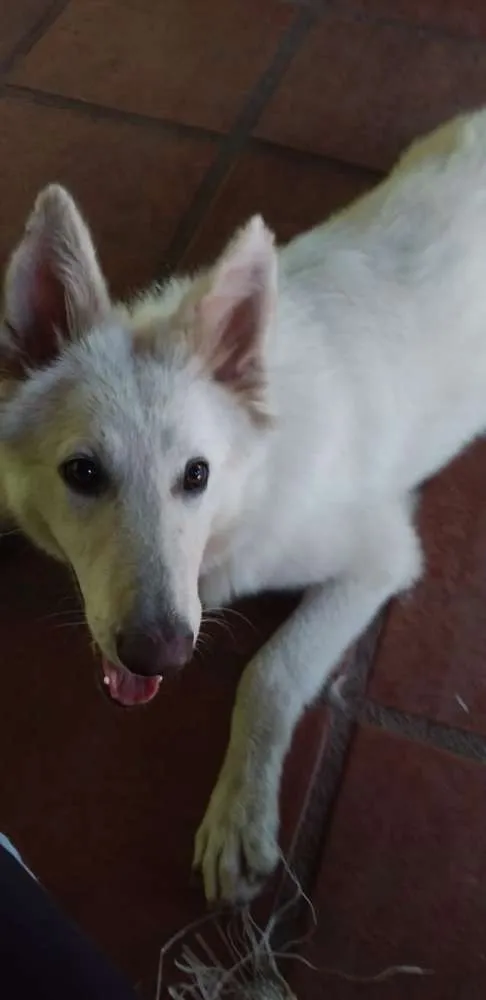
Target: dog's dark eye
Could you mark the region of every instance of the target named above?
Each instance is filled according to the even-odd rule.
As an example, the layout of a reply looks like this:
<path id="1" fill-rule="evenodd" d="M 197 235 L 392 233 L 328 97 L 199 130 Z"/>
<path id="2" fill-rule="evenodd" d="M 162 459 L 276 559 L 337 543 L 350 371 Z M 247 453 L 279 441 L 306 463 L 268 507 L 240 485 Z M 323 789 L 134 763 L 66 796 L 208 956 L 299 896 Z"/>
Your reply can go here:
<path id="1" fill-rule="evenodd" d="M 203 459 L 198 458 L 188 462 L 185 469 L 182 485 L 184 493 L 192 493 L 203 492 L 206 488 L 209 476 L 209 464 Z"/>
<path id="2" fill-rule="evenodd" d="M 60 473 L 66 484 L 75 492 L 81 495 L 88 496 L 98 496 L 106 489 L 107 483 L 105 474 L 101 466 L 97 460 L 86 456 L 76 456 L 63 463 L 60 467 Z"/>

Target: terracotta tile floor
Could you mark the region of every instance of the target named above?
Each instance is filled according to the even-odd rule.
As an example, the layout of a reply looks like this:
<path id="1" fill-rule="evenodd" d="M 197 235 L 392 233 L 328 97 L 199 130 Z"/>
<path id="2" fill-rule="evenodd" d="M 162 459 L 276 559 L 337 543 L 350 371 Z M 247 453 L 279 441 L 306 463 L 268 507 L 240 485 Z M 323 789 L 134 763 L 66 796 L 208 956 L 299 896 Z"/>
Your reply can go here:
<path id="1" fill-rule="evenodd" d="M 3 195 L 0 252 L 6 259 L 38 187 L 52 179 L 70 186 L 91 220 L 112 286 L 125 292 L 181 264 L 193 266 L 212 257 L 238 222 L 261 210 L 283 240 L 319 220 L 373 183 L 411 136 L 457 110 L 486 100 L 486 13 L 481 0 L 455 5 L 444 0 L 294 0 L 5 0 L 0 0 L 0 178 Z M 392 965 L 418 965 L 433 971 L 426 978 L 397 977 L 366 985 L 311 971 L 297 962 L 289 972 L 299 998 L 429 998 L 474 1000 L 486 994 L 486 482 L 486 445 L 479 444 L 424 490 L 421 519 L 428 557 L 426 578 L 407 600 L 393 606 L 348 657 L 349 713 L 329 709 L 324 698 L 302 721 L 289 758 L 283 790 L 284 844 L 317 909 L 318 929 L 301 951 L 312 963 L 368 976 Z M 266 597 L 244 609 L 251 622 L 214 635 L 210 649 L 146 711 L 118 714 L 97 695 L 88 642 L 82 629 L 62 627 L 75 599 L 65 573 L 19 539 L 4 538 L 0 609 L 3 683 L 0 734 L 0 826 L 12 836 L 47 886 L 149 996 L 159 945 L 203 908 L 201 891 L 189 881 L 192 837 L 222 757 L 236 680 L 247 657 L 289 612 L 290 601 Z"/>

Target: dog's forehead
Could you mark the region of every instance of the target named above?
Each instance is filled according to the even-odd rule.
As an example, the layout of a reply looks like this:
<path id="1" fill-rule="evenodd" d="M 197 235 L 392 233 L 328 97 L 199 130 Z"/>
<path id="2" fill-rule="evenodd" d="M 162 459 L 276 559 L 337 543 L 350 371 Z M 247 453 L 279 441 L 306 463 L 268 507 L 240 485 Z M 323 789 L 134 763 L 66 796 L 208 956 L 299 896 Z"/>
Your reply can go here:
<path id="1" fill-rule="evenodd" d="M 149 451 L 152 443 L 165 451 L 180 444 L 190 446 L 198 440 L 204 443 L 207 405 L 207 393 L 203 392 L 197 369 L 186 356 L 169 345 L 167 351 L 157 352 L 157 356 L 135 348 L 132 330 L 118 324 L 93 332 L 70 352 L 69 364 L 73 383 L 69 406 L 83 409 L 82 419 L 96 436 L 122 441 L 129 447 L 143 442 L 142 451 Z"/>
<path id="2" fill-rule="evenodd" d="M 73 349 L 71 363 L 75 382 L 82 388 L 83 394 L 99 412 L 104 412 L 106 419 L 111 413 L 115 418 L 126 412 L 135 423 L 138 419 L 146 420 L 148 416 L 157 417 L 170 416 L 171 409 L 180 404 L 180 397 L 190 390 L 191 374 L 181 358 L 169 351 L 155 359 L 135 350 L 131 330 L 117 324 L 94 332 Z"/>

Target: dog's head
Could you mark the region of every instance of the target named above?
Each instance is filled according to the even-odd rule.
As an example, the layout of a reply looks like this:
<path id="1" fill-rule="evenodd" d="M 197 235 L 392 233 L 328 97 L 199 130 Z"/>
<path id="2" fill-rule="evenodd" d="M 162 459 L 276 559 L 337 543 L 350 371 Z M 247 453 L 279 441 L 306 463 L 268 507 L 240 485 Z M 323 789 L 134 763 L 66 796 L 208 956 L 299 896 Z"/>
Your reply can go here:
<path id="1" fill-rule="evenodd" d="M 266 334 L 271 326 L 276 294 L 276 260 L 272 236 L 256 217 L 235 238 L 212 270 L 195 278 L 177 281 L 127 307 L 112 305 L 87 228 L 69 194 L 55 185 L 40 194 L 23 238 L 10 263 L 5 279 L 3 323 L 0 332 L 0 493 L 9 512 L 38 545 L 72 566 L 82 592 L 88 625 L 103 654 L 105 678 L 111 696 L 126 705 L 146 701 L 156 692 L 160 677 L 190 660 L 202 617 L 197 582 L 217 561 L 260 472 L 269 419 L 265 363 Z"/>

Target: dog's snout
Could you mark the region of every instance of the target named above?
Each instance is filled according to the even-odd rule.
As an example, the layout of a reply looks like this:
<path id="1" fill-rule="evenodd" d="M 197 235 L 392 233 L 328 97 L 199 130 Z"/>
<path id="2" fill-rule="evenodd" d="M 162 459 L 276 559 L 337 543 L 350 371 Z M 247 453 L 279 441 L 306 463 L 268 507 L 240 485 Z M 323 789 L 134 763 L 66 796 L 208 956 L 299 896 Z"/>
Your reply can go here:
<path id="1" fill-rule="evenodd" d="M 161 627 L 157 626 L 148 628 L 125 629 L 118 633 L 116 642 L 117 654 L 122 664 L 134 674 L 149 676 L 159 675 L 166 676 L 176 672 L 190 660 L 193 652 L 194 636 L 191 628 L 182 621 Z"/>

